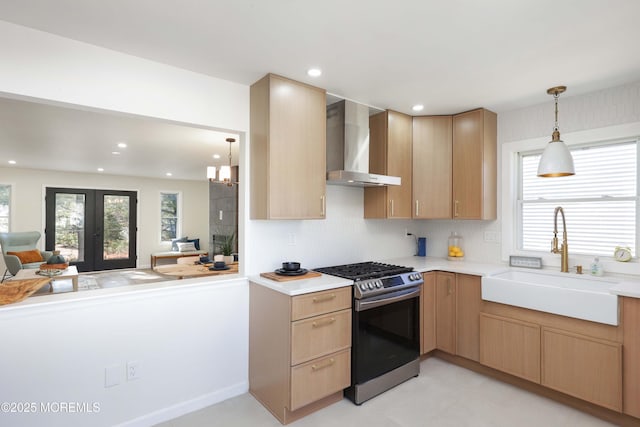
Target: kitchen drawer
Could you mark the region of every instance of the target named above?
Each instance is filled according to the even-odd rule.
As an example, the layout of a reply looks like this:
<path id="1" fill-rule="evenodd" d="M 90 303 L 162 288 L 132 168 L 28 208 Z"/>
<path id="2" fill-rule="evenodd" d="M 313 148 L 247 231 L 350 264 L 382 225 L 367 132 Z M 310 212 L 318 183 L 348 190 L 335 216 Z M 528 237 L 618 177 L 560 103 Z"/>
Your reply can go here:
<path id="1" fill-rule="evenodd" d="M 291 383 L 290 410 L 294 411 L 308 404 L 313 402 L 349 387 L 351 381 L 350 366 L 351 365 L 350 348 L 327 356 L 316 359 L 311 361 L 291 368 Z"/>
<path id="2" fill-rule="evenodd" d="M 292 307 L 291 320 L 294 321 L 319 315 L 332 312 L 351 308 L 352 298 L 352 288 L 349 286 L 330 290 L 296 296 L 292 298 Z"/>
<path id="3" fill-rule="evenodd" d="M 292 347 L 291 358 L 291 365 L 295 365 L 347 348 L 351 346 L 351 309 L 346 309 L 341 311 L 297 321 L 292 323 L 291 338 Z"/>

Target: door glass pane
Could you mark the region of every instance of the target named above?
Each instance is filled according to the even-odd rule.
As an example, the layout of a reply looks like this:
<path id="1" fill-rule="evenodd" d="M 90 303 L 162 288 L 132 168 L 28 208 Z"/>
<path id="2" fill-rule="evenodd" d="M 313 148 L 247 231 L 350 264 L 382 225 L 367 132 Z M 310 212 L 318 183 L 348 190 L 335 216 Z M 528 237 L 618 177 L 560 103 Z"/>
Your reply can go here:
<path id="1" fill-rule="evenodd" d="M 103 260 L 125 259 L 129 259 L 129 197 L 120 195 L 104 195 L 104 233 Z"/>
<path id="2" fill-rule="evenodd" d="M 58 250 L 68 261 L 75 262 L 83 262 L 85 258 L 84 247 L 85 223 L 85 213 L 86 203 L 84 194 L 75 194 L 57 193 L 55 201 L 55 250 Z"/>

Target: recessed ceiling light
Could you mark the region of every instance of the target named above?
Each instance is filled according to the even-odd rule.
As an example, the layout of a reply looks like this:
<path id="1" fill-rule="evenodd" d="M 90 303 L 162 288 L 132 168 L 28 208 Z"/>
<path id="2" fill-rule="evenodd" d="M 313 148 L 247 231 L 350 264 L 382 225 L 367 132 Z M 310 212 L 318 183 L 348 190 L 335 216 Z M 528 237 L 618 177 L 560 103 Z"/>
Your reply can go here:
<path id="1" fill-rule="evenodd" d="M 117 151 L 112 151 L 111 154 L 114 155 L 120 155 L 121 153 Z"/>
<path id="2" fill-rule="evenodd" d="M 412 108 L 413 111 L 422 111 L 424 109 L 424 105 L 420 104 L 416 104 L 418 105 L 414 105 Z"/>
<path id="3" fill-rule="evenodd" d="M 15 160 L 9 160 L 8 163 L 13 165 L 17 163 Z"/>
<path id="4" fill-rule="evenodd" d="M 312 77 L 318 77 L 322 74 L 322 70 L 318 68 L 310 68 L 309 70 L 308 68 L 307 74 Z"/>
<path id="5" fill-rule="evenodd" d="M 97 169 L 98 172 L 103 172 L 104 170 L 104 168 L 100 168 L 102 167 L 98 168 Z"/>
<path id="6" fill-rule="evenodd" d="M 172 175 L 172 173 L 171 172 L 167 172 L 165 175 L 169 177 L 173 176 Z"/>
<path id="7" fill-rule="evenodd" d="M 127 146 L 127 144 L 123 142 L 121 142 L 116 145 L 120 148 L 126 148 Z"/>
<path id="8" fill-rule="evenodd" d="M 215 159 L 220 159 L 221 156 L 218 154 L 214 154 L 212 157 Z"/>

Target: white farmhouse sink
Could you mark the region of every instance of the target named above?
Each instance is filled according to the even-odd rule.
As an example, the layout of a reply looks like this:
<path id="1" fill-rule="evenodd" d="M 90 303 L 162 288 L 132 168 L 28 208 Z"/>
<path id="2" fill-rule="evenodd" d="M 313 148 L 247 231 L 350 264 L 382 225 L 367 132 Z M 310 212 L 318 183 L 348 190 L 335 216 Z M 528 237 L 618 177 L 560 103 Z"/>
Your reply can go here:
<path id="1" fill-rule="evenodd" d="M 606 279 L 567 273 L 541 272 L 533 272 L 517 270 L 510 270 L 482 277 L 482 299 L 505 304 L 612 325 L 618 325 L 618 296 L 609 293 L 610 288 L 621 282 L 610 277 Z"/>

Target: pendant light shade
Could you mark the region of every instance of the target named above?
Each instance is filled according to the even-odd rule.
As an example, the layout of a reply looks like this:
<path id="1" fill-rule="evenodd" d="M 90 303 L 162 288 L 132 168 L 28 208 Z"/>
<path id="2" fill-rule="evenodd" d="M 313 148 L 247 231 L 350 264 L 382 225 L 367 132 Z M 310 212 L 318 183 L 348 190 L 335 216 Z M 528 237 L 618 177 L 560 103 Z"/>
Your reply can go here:
<path id="1" fill-rule="evenodd" d="M 559 140 L 549 142 L 542 154 L 538 167 L 537 175 L 541 177 L 557 177 L 574 175 L 575 173 L 573 159 L 569 150 L 563 141 Z"/>
<path id="2" fill-rule="evenodd" d="M 223 165 L 218 168 L 211 166 L 207 167 L 207 177 L 210 182 L 215 183 L 225 184 L 230 187 L 238 183 L 231 180 L 232 159 L 231 144 L 236 140 L 233 138 L 227 138 L 226 140 L 229 144 L 228 165 Z"/>
<path id="3" fill-rule="evenodd" d="M 539 163 L 537 175 L 540 177 L 558 177 L 574 175 L 575 170 L 572 156 L 568 148 L 560 138 L 560 134 L 558 124 L 558 96 L 566 90 L 566 86 L 557 86 L 547 90 L 547 93 L 554 96 L 555 104 L 555 124 L 552 139 L 548 144 L 544 150 Z"/>

